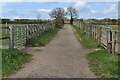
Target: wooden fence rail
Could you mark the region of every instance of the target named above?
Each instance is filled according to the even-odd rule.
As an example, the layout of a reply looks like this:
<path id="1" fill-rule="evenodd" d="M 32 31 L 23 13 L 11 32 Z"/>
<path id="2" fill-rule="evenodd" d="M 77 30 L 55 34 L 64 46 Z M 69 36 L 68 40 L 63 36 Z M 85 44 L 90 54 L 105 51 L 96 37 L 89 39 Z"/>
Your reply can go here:
<path id="1" fill-rule="evenodd" d="M 96 26 L 95 24 L 91 23 L 87 23 L 76 20 L 76 22 L 75 20 L 73 24 L 77 26 L 79 29 L 83 30 L 86 34 L 90 35 L 90 36 L 101 44 L 101 46 L 108 50 L 109 53 L 120 53 L 120 48 L 119 50 L 120 44 L 120 42 L 118 38 L 120 34 L 120 31 L 118 31 L 112 30 L 112 28 L 101 26 Z"/>
<path id="2" fill-rule="evenodd" d="M 27 41 L 27 40 L 31 39 L 32 35 L 40 36 L 49 31 L 51 31 L 49 30 L 55 27 L 55 26 L 54 22 L 50 21 L 49 22 L 41 24 L 36 24 L 22 25 L 10 25 L 7 27 L 0 27 L 1 31 L 3 29 L 8 29 L 9 31 L 9 36 L 7 37 L 0 38 L 0 40 L 7 39 L 9 39 L 9 48 L 11 49 L 18 48 L 22 46 L 25 46 Z"/>

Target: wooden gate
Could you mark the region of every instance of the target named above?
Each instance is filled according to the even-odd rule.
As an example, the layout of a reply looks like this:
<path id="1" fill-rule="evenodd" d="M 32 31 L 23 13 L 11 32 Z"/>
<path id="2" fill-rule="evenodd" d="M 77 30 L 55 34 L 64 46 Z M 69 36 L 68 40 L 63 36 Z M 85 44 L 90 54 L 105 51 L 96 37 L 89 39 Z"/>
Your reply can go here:
<path id="1" fill-rule="evenodd" d="M 101 27 L 101 44 L 103 47 L 107 49 L 108 44 L 110 36 L 109 38 L 110 33 L 109 35 L 109 33 L 111 28 L 107 27 Z"/>
<path id="2" fill-rule="evenodd" d="M 10 49 L 18 48 L 24 46 L 26 44 L 27 34 L 27 26 L 25 25 L 19 25 L 13 26 L 15 25 L 9 25 L 10 33 Z"/>

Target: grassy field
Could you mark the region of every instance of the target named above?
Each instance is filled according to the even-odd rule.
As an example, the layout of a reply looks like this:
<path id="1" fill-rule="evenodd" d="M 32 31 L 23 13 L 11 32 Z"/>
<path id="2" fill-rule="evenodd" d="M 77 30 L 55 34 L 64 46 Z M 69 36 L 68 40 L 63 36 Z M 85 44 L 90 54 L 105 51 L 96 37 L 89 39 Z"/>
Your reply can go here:
<path id="1" fill-rule="evenodd" d="M 118 30 L 118 25 L 96 25 L 99 26 L 103 26 L 112 28 L 114 30 Z"/>
<path id="2" fill-rule="evenodd" d="M 70 24 L 70 21 L 65 21 L 65 24 Z"/>
<path id="3" fill-rule="evenodd" d="M 32 60 L 32 55 L 28 54 L 28 53 L 17 50 L 16 49 L 12 50 L 7 50 L 3 49 L 1 50 L 0 48 L 0 52 L 3 52 L 1 53 L 0 54 L 2 54 L 2 75 L 4 76 L 8 76 L 15 73 L 17 70 L 23 67 L 23 64 Z"/>
<path id="4" fill-rule="evenodd" d="M 84 32 L 79 29 L 79 28 L 74 25 L 72 25 L 77 32 L 81 39 L 81 41 L 80 41 L 83 45 L 85 48 L 90 48 L 88 49 L 96 48 L 100 47 L 100 44 L 99 44 L 93 39 Z"/>
<path id="5" fill-rule="evenodd" d="M 38 47 L 43 46 L 50 42 L 54 37 L 60 29 L 61 28 L 54 27 L 56 28 L 52 29 L 48 32 L 39 37 L 35 36 L 33 36 L 31 40 L 27 41 L 27 46 Z M 62 26 L 63 28 L 63 25 Z"/>
<path id="6" fill-rule="evenodd" d="M 115 55 L 109 53 L 108 54 L 106 50 L 100 50 L 98 51 L 89 53 L 87 56 L 87 61 L 88 59 L 89 66 L 91 70 L 92 71 L 98 76 L 100 76 L 102 78 L 118 78 L 118 57 L 119 56 Z"/>

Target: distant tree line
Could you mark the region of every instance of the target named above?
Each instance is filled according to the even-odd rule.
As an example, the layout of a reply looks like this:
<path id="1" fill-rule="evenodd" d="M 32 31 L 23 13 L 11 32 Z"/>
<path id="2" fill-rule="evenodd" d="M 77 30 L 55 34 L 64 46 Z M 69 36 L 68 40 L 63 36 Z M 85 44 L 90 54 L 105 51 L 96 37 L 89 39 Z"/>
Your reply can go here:
<path id="1" fill-rule="evenodd" d="M 13 19 L 15 20 L 7 19 L 1 19 L 1 23 L 4 24 L 6 24 L 6 22 L 10 24 L 35 24 L 44 23 L 49 21 L 51 20 L 41 20 L 29 19 Z"/>
<path id="2" fill-rule="evenodd" d="M 103 25 L 101 24 L 106 25 L 117 25 L 118 23 L 118 19 L 115 19 L 106 18 L 102 19 L 87 19 L 83 21 L 88 21 L 92 22 L 96 24 L 100 24 Z"/>

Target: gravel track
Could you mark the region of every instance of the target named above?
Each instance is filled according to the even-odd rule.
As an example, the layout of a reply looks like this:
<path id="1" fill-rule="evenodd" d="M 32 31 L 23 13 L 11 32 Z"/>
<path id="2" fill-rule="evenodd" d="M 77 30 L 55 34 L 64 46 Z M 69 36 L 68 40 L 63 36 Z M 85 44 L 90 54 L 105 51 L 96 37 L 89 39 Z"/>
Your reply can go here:
<path id="1" fill-rule="evenodd" d="M 58 33 L 50 43 L 45 46 L 41 48 L 31 48 L 27 51 L 30 52 L 33 56 L 33 60 L 29 63 L 26 64 L 23 69 L 20 70 L 15 74 L 9 77 L 12 78 L 95 78 L 94 74 L 90 71 L 88 66 L 87 61 L 85 58 L 86 55 L 89 51 L 86 49 L 82 47 L 82 46 L 76 37 L 72 28 L 69 24 L 65 24 L 64 28 L 59 31 Z"/>

